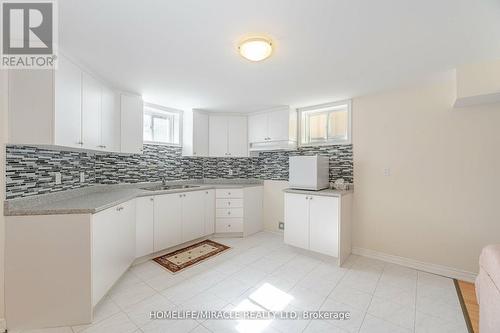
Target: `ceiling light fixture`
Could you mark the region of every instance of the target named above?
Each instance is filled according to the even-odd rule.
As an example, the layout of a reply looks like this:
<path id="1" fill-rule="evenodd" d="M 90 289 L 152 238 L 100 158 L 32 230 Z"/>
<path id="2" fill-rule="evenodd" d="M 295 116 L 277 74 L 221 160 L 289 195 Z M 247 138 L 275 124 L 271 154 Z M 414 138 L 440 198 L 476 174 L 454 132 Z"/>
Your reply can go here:
<path id="1" fill-rule="evenodd" d="M 249 60 L 254 62 L 261 61 L 267 58 L 272 54 L 273 48 L 273 44 L 271 40 L 267 38 L 261 37 L 252 37 L 244 40 L 238 45 L 239 52 L 243 57 Z"/>

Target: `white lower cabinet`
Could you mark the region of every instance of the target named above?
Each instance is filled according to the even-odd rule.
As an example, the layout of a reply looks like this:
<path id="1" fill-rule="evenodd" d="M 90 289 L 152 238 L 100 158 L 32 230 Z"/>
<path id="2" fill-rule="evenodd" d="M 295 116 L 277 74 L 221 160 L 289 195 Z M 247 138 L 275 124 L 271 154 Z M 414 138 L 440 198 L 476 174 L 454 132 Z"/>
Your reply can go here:
<path id="1" fill-rule="evenodd" d="M 93 214 L 6 216 L 5 235 L 5 287 L 6 318 L 11 329 L 26 329 L 40 327 L 72 326 L 91 323 L 96 305 L 130 266 L 136 258 L 169 248 L 215 232 L 215 189 L 144 197 L 140 197 Z M 217 229 L 221 232 L 242 232 L 249 234 L 262 229 L 262 186 L 230 191 L 224 191 L 220 193 L 225 200 L 233 200 L 233 196 L 243 195 L 245 208 L 243 218 L 217 220 Z"/>
<path id="2" fill-rule="evenodd" d="M 169 248 L 194 239 L 215 233 L 215 190 L 205 190 L 145 197 L 140 197 L 136 199 L 136 258 L 140 257 Z"/>
<path id="3" fill-rule="evenodd" d="M 215 233 L 215 190 L 205 190 L 204 209 L 204 227 L 205 225 L 204 235 L 210 235 Z"/>
<path id="4" fill-rule="evenodd" d="M 216 228 L 215 232 L 219 235 L 237 233 L 243 236 L 247 236 L 262 230 L 263 228 L 263 190 L 262 186 L 253 186 L 253 187 L 222 189 L 216 189 Z"/>
<path id="5" fill-rule="evenodd" d="M 284 240 L 287 244 L 298 247 L 339 258 L 339 265 L 349 255 L 351 247 L 350 220 L 350 208 L 351 202 L 350 195 L 335 197 L 337 196 L 326 196 L 291 193 L 285 193 L 285 210 L 284 214 L 285 220 Z"/>
<path id="6" fill-rule="evenodd" d="M 174 193 L 176 194 L 169 194 L 156 196 L 154 202 L 154 252 L 159 251 L 182 243 L 182 199 L 181 194 Z"/>
<path id="7" fill-rule="evenodd" d="M 194 191 L 181 194 L 182 198 L 182 242 L 186 242 L 204 236 L 205 228 L 204 212 L 205 191 Z"/>
<path id="8" fill-rule="evenodd" d="M 135 207 L 135 201 L 133 200 L 127 202 L 100 212 L 92 216 L 92 303 L 94 307 L 112 286 L 129 267 L 136 257 L 135 240 L 135 220 L 136 216 Z"/>
<path id="9" fill-rule="evenodd" d="M 339 224 L 339 198 L 323 196 L 309 196 L 309 249 L 313 251 L 337 257 L 339 244 L 338 236 Z"/>
<path id="10" fill-rule="evenodd" d="M 284 215 L 285 225 L 284 239 L 285 243 L 298 247 L 308 249 L 309 247 L 309 196 L 298 194 L 291 194 L 287 193 L 285 196 L 285 201 L 284 203 L 285 211 Z"/>
<path id="11" fill-rule="evenodd" d="M 152 196 L 150 197 L 140 197 L 136 199 L 136 258 L 141 257 L 150 254 L 154 252 L 154 202 L 155 198 Z"/>

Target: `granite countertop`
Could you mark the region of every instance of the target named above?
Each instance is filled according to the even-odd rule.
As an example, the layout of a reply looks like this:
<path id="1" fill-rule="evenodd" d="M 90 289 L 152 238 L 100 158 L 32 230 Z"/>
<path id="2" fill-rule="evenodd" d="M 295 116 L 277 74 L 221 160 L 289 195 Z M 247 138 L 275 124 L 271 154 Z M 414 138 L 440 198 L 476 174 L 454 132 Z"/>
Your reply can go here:
<path id="1" fill-rule="evenodd" d="M 282 191 L 289 193 L 306 194 L 324 196 L 341 197 L 345 195 L 352 194 L 353 190 L 352 189 L 348 190 L 323 189 L 323 190 L 316 191 L 312 190 L 303 190 L 297 189 L 287 188 Z"/>
<path id="2" fill-rule="evenodd" d="M 162 184 L 157 182 L 153 183 L 128 184 L 118 185 L 96 185 L 83 188 L 25 198 L 15 199 L 9 200 L 4 202 L 4 216 L 42 215 L 75 214 L 93 214 L 137 197 L 167 194 L 211 189 L 236 188 L 262 186 L 262 181 L 241 179 L 242 180 L 217 180 L 168 182 L 167 185 L 195 185 L 197 187 L 166 190 L 154 191 L 145 190 L 144 188 Z"/>

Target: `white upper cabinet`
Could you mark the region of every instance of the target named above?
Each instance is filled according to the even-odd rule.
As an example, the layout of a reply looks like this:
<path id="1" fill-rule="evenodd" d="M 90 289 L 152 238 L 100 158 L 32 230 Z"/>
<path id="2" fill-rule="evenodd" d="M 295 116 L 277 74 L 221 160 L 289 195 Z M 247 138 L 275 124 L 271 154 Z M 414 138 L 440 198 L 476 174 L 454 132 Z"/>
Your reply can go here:
<path id="1" fill-rule="evenodd" d="M 209 115 L 209 156 L 214 157 L 248 157 L 247 140 L 247 116 L 235 116 Z"/>
<path id="2" fill-rule="evenodd" d="M 83 72 L 82 81 L 82 148 L 96 150 L 100 148 L 101 120 L 101 84 L 91 76 Z"/>
<path id="3" fill-rule="evenodd" d="M 143 150 L 143 99 L 139 96 L 135 95 L 121 94 L 121 101 L 121 152 L 126 153 L 133 153 L 140 154 Z"/>
<path id="4" fill-rule="evenodd" d="M 268 112 L 268 141 L 286 141 L 290 140 L 295 141 L 296 139 L 296 128 L 293 127 L 296 122 L 293 116 L 293 111 L 291 116 L 289 110 L 282 110 L 278 111 Z M 290 126 L 290 121 L 292 118 L 292 126 Z"/>
<path id="5" fill-rule="evenodd" d="M 125 143 L 123 153 L 141 153 L 143 138 L 143 110 L 141 97 L 129 95 L 120 102 L 120 94 L 104 84 L 65 57 L 60 55 L 57 70 L 8 70 L 9 106 L 9 134 L 8 143 L 13 144 L 25 144 L 68 147 L 102 151 L 121 152 L 122 138 Z M 126 119 L 121 119 L 123 113 Z"/>
<path id="6" fill-rule="evenodd" d="M 57 71 L 55 71 L 55 127 L 55 144 L 63 146 L 82 148 L 82 108 L 82 71 L 75 65 L 64 57 L 60 57 Z"/>
<path id="7" fill-rule="evenodd" d="M 296 112 L 286 108 L 282 109 L 256 113 L 248 116 L 248 139 L 251 151 L 282 149 L 286 149 L 295 148 L 297 141 L 297 119 Z"/>
<path id="8" fill-rule="evenodd" d="M 184 112 L 183 117 L 183 156 L 196 156 L 205 157 L 209 156 L 209 115 L 199 110 L 194 110 L 190 112 Z"/>
<path id="9" fill-rule="evenodd" d="M 228 149 L 227 121 L 227 117 L 223 116 L 209 115 L 209 156 L 214 157 L 227 157 Z"/>
<path id="10" fill-rule="evenodd" d="M 50 70 L 8 70 L 8 116 L 9 130 L 8 143 L 13 144 L 31 144 L 50 145 L 54 144 L 54 87 L 54 73 Z M 78 128 L 77 136 L 74 140 L 76 145 L 80 140 L 79 136 L 80 132 Z"/>
<path id="11" fill-rule="evenodd" d="M 232 116 L 228 118 L 228 124 L 227 128 L 228 138 L 228 156 L 233 157 L 248 157 L 247 134 L 247 116 Z"/>
<path id="12" fill-rule="evenodd" d="M 261 114 L 249 115 L 248 119 L 249 142 L 252 143 L 259 142 L 263 142 L 267 140 L 268 134 L 268 113 L 259 113 Z"/>
<path id="13" fill-rule="evenodd" d="M 106 87 L 102 87 L 101 104 L 101 136 L 100 148 L 105 151 L 120 152 L 120 143 L 121 125 L 119 94 L 112 90 Z"/>

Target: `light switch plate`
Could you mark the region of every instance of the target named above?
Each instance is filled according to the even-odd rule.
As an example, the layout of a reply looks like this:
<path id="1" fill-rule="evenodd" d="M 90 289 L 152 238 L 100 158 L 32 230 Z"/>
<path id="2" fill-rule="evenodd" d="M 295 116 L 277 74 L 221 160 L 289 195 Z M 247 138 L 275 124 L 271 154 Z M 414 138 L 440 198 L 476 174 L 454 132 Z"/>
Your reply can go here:
<path id="1" fill-rule="evenodd" d="M 233 171 L 231 168 L 229 171 L 229 175 L 232 176 L 233 175 Z"/>
<path id="2" fill-rule="evenodd" d="M 80 183 L 84 183 L 85 181 L 85 172 L 80 172 Z"/>
<path id="3" fill-rule="evenodd" d="M 60 172 L 55 172 L 54 175 L 55 180 L 55 184 L 57 185 L 61 184 L 62 180 L 62 177 Z"/>
<path id="4" fill-rule="evenodd" d="M 284 230 L 284 222 L 279 222 L 278 228 L 281 230 Z"/>

